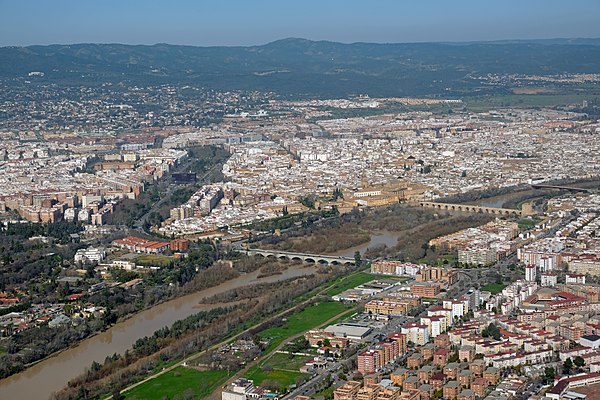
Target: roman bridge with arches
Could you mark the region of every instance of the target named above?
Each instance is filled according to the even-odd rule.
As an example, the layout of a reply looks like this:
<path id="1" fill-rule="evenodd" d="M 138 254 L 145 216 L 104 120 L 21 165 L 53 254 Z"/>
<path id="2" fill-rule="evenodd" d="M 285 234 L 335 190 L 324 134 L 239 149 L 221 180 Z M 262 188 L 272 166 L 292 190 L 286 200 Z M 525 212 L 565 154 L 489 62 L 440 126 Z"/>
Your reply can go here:
<path id="1" fill-rule="evenodd" d="M 290 252 L 273 250 L 253 249 L 245 249 L 246 254 L 271 258 L 275 258 L 285 260 L 296 261 L 326 265 L 355 265 L 355 258 L 337 256 L 321 255 Z"/>
<path id="2" fill-rule="evenodd" d="M 456 211 L 478 213 L 484 213 L 493 214 L 501 216 L 509 216 L 513 215 L 522 216 L 522 210 L 512 209 L 500 208 L 463 204 L 444 203 L 432 202 L 419 202 L 418 204 L 422 207 L 432 208 L 440 210 L 451 211 Z"/>

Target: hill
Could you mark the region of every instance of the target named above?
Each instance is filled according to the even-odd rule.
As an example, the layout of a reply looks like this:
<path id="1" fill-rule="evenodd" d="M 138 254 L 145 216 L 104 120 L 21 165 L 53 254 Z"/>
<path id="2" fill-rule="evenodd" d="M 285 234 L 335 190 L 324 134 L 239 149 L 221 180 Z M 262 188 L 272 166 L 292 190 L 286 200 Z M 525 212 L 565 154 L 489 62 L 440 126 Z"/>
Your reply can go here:
<path id="1" fill-rule="evenodd" d="M 33 79 L 67 85 L 94 85 L 104 82 L 146 85 L 167 84 L 187 84 L 221 90 L 249 90 L 272 91 L 284 96 L 305 97 L 336 97 L 362 93 L 374 96 L 406 96 L 446 94 L 457 95 L 474 90 L 490 91 L 471 77 L 489 74 L 527 74 L 600 73 L 600 39 L 557 39 L 553 40 L 465 43 L 424 43 L 390 44 L 359 43 L 347 44 L 290 38 L 259 46 L 241 47 L 200 47 L 159 44 L 150 46 L 111 44 L 89 44 L 11 47 L 0 47 L 0 80 Z M 44 77 L 27 78 L 28 72 L 43 71 Z"/>

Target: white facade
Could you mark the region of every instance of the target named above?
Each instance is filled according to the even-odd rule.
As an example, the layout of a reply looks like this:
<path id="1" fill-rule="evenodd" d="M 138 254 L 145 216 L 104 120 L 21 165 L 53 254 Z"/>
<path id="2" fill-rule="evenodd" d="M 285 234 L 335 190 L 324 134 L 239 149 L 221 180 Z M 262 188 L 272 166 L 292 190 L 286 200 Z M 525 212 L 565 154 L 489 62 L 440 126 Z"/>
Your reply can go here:
<path id="1" fill-rule="evenodd" d="M 531 282 L 535 281 L 536 279 L 536 267 L 532 265 L 525 267 L 525 280 Z"/>
<path id="2" fill-rule="evenodd" d="M 566 283 L 569 284 L 584 284 L 586 283 L 586 279 L 585 275 L 579 274 L 567 274 L 566 277 Z"/>
<path id="3" fill-rule="evenodd" d="M 451 317 L 453 322 L 455 318 L 459 318 L 465 315 L 468 311 L 468 300 L 464 301 L 450 300 L 443 300 L 443 307 L 451 311 Z"/>
<path id="4" fill-rule="evenodd" d="M 436 337 L 447 330 L 447 319 L 443 316 L 430 316 L 426 317 L 421 317 L 421 324 L 428 326 L 428 332 L 430 337 Z"/>
<path id="5" fill-rule="evenodd" d="M 430 341 L 429 333 L 429 329 L 426 325 L 422 325 L 415 323 L 409 323 L 401 328 L 401 333 L 405 334 L 407 341 L 411 341 L 418 345 L 424 345 Z"/>
<path id="6" fill-rule="evenodd" d="M 552 271 L 556 269 L 556 258 L 554 257 L 541 257 L 539 261 L 539 265 L 540 271 L 547 272 Z"/>
<path id="7" fill-rule="evenodd" d="M 90 247 L 86 249 L 79 249 L 76 253 L 74 257 L 74 261 L 83 263 L 84 262 L 99 262 L 103 261 L 106 256 L 106 251 L 103 249 Z"/>
<path id="8" fill-rule="evenodd" d="M 554 287 L 557 285 L 558 279 L 557 275 L 551 274 L 541 274 L 541 286 L 546 287 Z"/>

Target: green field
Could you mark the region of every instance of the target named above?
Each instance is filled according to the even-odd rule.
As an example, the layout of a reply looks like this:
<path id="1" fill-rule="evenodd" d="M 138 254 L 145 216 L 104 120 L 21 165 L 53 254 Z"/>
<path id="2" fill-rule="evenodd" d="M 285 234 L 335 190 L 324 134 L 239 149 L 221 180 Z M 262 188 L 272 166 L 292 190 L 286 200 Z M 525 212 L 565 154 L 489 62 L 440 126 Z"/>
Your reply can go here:
<path id="1" fill-rule="evenodd" d="M 331 318 L 351 307 L 339 302 L 327 301 L 308 306 L 303 310 L 289 316 L 282 326 L 269 328 L 259 333 L 260 337 L 271 340 L 265 352 L 266 354 L 273 350 L 280 344 L 292 336 L 313 328 L 322 324 Z"/>
<path id="2" fill-rule="evenodd" d="M 440 300 L 436 298 L 430 298 L 424 297 L 421 299 L 423 302 L 436 303 Z"/>
<path id="3" fill-rule="evenodd" d="M 5 352 L 6 354 L 6 348 L 5 348 L 1 346 L 0 347 L 0 355 L 4 354 Z"/>
<path id="4" fill-rule="evenodd" d="M 295 356 L 292 359 L 288 354 L 280 353 L 275 353 L 265 361 L 261 362 L 260 366 L 256 365 L 252 367 L 248 370 L 247 377 L 252 380 L 257 384 L 259 384 L 266 380 L 270 380 L 277 384 L 279 387 L 284 388 L 292 384 L 295 384 L 298 377 L 305 377 L 308 375 L 300 373 L 299 370 L 311 357 Z"/>
<path id="5" fill-rule="evenodd" d="M 189 394 L 194 398 L 202 398 L 211 394 L 216 388 L 224 383 L 230 374 L 226 371 L 199 371 L 192 369 L 183 367 L 179 367 L 147 382 L 125 393 L 126 398 L 132 400 L 136 399 L 139 400 L 156 399 L 160 400 L 166 397 L 171 398 L 177 395 Z"/>
<path id="6" fill-rule="evenodd" d="M 277 384 L 280 388 L 284 389 L 293 384 L 296 384 L 296 379 L 299 377 L 305 377 L 309 375 L 303 374 L 297 371 L 291 371 L 278 369 L 274 369 L 269 371 L 263 371 L 260 367 L 254 366 L 248 370 L 247 378 L 253 381 L 257 385 L 261 385 L 267 380 Z"/>
<path id="7" fill-rule="evenodd" d="M 409 277 L 391 275 L 375 274 L 367 274 L 370 275 L 372 279 L 370 280 L 389 280 L 403 282 L 409 280 Z"/>
<path id="8" fill-rule="evenodd" d="M 537 223 L 541 221 L 541 219 L 537 218 L 523 218 L 518 221 L 518 225 L 521 230 L 533 228 Z"/>
<path id="9" fill-rule="evenodd" d="M 355 274 L 346 276 L 338 279 L 332 287 L 325 292 L 326 295 L 331 296 L 341 293 L 346 290 L 351 289 L 355 287 L 370 281 L 376 279 L 376 276 L 363 272 Z"/>
<path id="10" fill-rule="evenodd" d="M 439 256 L 437 260 L 436 261 L 436 265 L 440 267 L 456 265 L 458 261 L 457 255 L 453 253 L 454 254 L 447 254 Z"/>
<path id="11" fill-rule="evenodd" d="M 365 272 L 360 272 L 360 273 L 349 275 L 344 277 L 338 278 L 335 282 L 325 293 L 326 295 L 331 296 L 341 293 L 346 290 L 355 288 L 360 285 L 377 279 L 382 280 L 406 281 L 409 278 L 404 277 L 384 275 L 372 274 Z"/>
<path id="12" fill-rule="evenodd" d="M 500 292 L 507 286 L 509 286 L 507 284 L 491 283 L 480 288 L 481 291 L 488 291 L 492 293 L 492 295 L 494 295 Z"/>
<path id="13" fill-rule="evenodd" d="M 150 266 L 155 266 L 162 267 L 170 265 L 174 262 L 174 259 L 175 258 L 161 255 L 143 255 L 136 258 L 136 263 L 141 265 Z"/>
<path id="14" fill-rule="evenodd" d="M 300 369 L 304 364 L 313 357 L 301 356 L 297 355 L 290 358 L 290 355 L 286 353 L 274 353 L 270 358 L 266 360 L 261 363 L 263 365 L 268 365 L 275 369 L 279 369 L 292 371 L 296 371 Z"/>

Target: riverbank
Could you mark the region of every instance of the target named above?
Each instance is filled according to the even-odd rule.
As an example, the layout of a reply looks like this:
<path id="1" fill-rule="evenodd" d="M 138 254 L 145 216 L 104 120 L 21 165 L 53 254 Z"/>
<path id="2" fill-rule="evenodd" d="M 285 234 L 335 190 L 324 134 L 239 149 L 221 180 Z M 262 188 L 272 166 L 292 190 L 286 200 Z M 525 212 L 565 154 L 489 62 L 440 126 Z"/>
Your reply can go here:
<path id="1" fill-rule="evenodd" d="M 131 347 L 136 340 L 166 326 L 172 325 L 175 321 L 183 319 L 200 311 L 198 307 L 202 299 L 226 291 L 255 283 L 270 283 L 313 274 L 317 266 L 309 267 L 302 266 L 298 267 L 291 266 L 281 274 L 258 279 L 259 271 L 248 273 L 210 288 L 176 298 L 154 306 L 114 325 L 109 329 L 86 339 L 78 344 L 42 361 L 19 373 L 0 381 L 0 392 L 7 398 L 47 399 L 51 393 L 66 386 L 69 380 L 82 373 L 95 361 L 102 362 L 108 357 L 116 353 L 122 353 Z"/>

